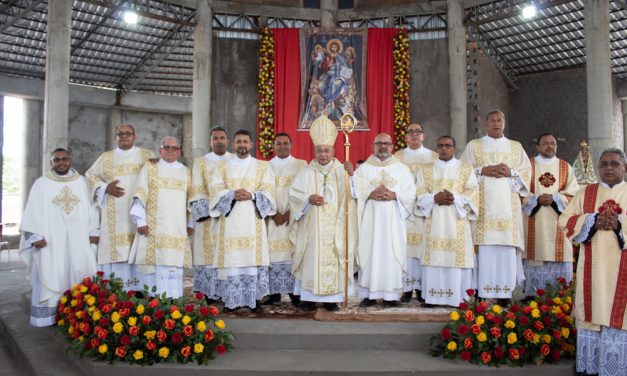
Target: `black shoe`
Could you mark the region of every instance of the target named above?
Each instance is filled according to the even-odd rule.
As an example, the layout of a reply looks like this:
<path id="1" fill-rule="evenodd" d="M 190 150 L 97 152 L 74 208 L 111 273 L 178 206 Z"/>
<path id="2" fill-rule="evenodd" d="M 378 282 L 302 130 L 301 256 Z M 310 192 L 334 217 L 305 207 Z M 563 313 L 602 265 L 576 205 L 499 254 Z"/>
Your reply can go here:
<path id="1" fill-rule="evenodd" d="M 302 301 L 300 305 L 300 307 L 303 311 L 307 312 L 311 312 L 315 310 L 316 310 L 316 306 L 314 302 L 306 301 Z"/>
<path id="2" fill-rule="evenodd" d="M 290 299 L 293 306 L 298 307 L 301 303 L 300 297 L 299 295 L 289 294 Z"/>
<path id="3" fill-rule="evenodd" d="M 263 309 L 260 301 L 256 301 L 256 305 L 253 309 L 252 307 L 250 312 L 260 314 L 258 313 L 263 313 Z"/>
<path id="4" fill-rule="evenodd" d="M 400 302 L 405 303 L 409 303 L 411 300 L 413 293 L 413 291 L 409 291 L 403 293 L 400 299 Z"/>
<path id="5" fill-rule="evenodd" d="M 439 306 L 435 304 L 432 304 L 424 302 L 423 304 L 422 302 L 422 306 L 425 308 L 435 308 Z"/>
<path id="6" fill-rule="evenodd" d="M 424 303 L 426 301 L 422 298 L 421 291 L 422 290 L 417 290 L 416 288 L 415 292 L 416 292 L 417 299 L 420 303 Z"/>
<path id="7" fill-rule="evenodd" d="M 231 308 L 224 307 L 223 309 L 223 313 L 232 313 L 238 310 L 241 307 Z"/>
<path id="8" fill-rule="evenodd" d="M 497 300 L 497 304 L 500 306 L 505 308 L 508 307 L 511 301 L 511 299 L 504 298 L 500 298 L 498 299 Z"/>
<path id="9" fill-rule="evenodd" d="M 359 306 L 363 308 L 374 306 L 376 304 L 376 300 L 372 300 L 372 299 L 365 298 L 360 302 Z"/>
<path id="10" fill-rule="evenodd" d="M 390 301 L 385 301 L 384 299 L 384 305 L 390 307 L 396 307 L 400 306 L 400 302 L 396 300 Z"/>
<path id="11" fill-rule="evenodd" d="M 218 301 L 219 300 L 209 298 L 209 297 L 205 295 L 204 298 L 204 299 L 208 306 L 209 305 L 215 305 Z"/>
<path id="12" fill-rule="evenodd" d="M 324 308 L 328 311 L 332 312 L 337 311 L 339 310 L 338 305 L 335 303 L 323 303 Z"/>
<path id="13" fill-rule="evenodd" d="M 281 301 L 281 294 L 271 294 L 264 297 L 261 302 L 262 305 L 271 305 L 277 303 Z"/>

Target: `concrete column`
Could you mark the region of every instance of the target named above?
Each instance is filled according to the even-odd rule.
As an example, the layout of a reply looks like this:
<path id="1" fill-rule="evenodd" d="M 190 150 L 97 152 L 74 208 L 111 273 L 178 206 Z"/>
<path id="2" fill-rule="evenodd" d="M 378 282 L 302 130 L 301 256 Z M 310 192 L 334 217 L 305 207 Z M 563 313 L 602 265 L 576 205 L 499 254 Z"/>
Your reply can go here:
<path id="1" fill-rule="evenodd" d="M 332 28 L 336 27 L 336 12 L 338 8 L 338 0 L 320 0 L 321 20 L 320 18 L 321 23 L 321 27 Z"/>
<path id="2" fill-rule="evenodd" d="M 24 123 L 22 128 L 23 132 L 22 138 L 24 142 L 22 161 L 22 181 L 21 186 L 22 198 L 22 208 L 25 206 L 30 189 L 35 180 L 42 175 L 42 168 L 47 171 L 50 165 L 50 156 L 48 152 L 42 157 L 42 108 L 43 103 L 39 100 L 23 99 Z M 44 164 L 39 163 L 43 160 Z"/>
<path id="3" fill-rule="evenodd" d="M 118 108 L 113 107 L 109 109 L 107 124 L 107 129 L 106 133 L 107 141 L 107 150 L 115 149 L 117 146 L 115 131 L 118 126 L 122 124 L 122 111 Z"/>
<path id="4" fill-rule="evenodd" d="M 624 140 L 623 151 L 627 150 L 627 99 L 622 99 L 621 101 L 623 120 L 623 129 L 624 135 L 623 142 Z"/>
<path id="5" fill-rule="evenodd" d="M 48 6 L 46 57 L 44 105 L 44 131 L 43 135 L 44 143 L 43 163 L 46 167 L 47 157 L 55 148 L 61 147 L 67 148 L 69 143 L 68 135 L 69 131 L 68 115 L 69 111 L 69 84 L 71 16 L 72 12 L 72 0 L 51 1 Z"/>
<path id="6" fill-rule="evenodd" d="M 450 134 L 455 140 L 460 152 L 467 142 L 467 65 L 466 42 L 466 29 L 463 23 L 464 14 L 462 0 L 447 0 L 448 43 L 449 67 L 449 82 L 450 88 L 449 92 L 450 114 L 451 121 L 450 128 Z"/>
<path id="7" fill-rule="evenodd" d="M 613 138 L 613 110 L 610 53 L 609 1 L 605 0 L 584 0 L 584 7 L 585 35 L 586 55 L 587 95 L 588 125 L 588 140 L 595 167 L 602 150 L 609 147 L 620 147 Z"/>
<path id="8" fill-rule="evenodd" d="M 2 185 L 3 177 L 3 148 L 4 122 L 4 96 L 0 95 L 0 223 L 2 223 L 2 208 L 3 196 L 2 192 L 3 188 L 3 183 Z"/>
<path id="9" fill-rule="evenodd" d="M 192 114 L 184 114 L 183 117 L 182 144 L 183 158 L 185 163 L 188 167 L 192 167 L 193 157 L 192 147 L 193 137 L 192 131 L 193 123 L 193 118 Z"/>
<path id="10" fill-rule="evenodd" d="M 212 57 L 212 17 L 211 0 L 198 0 L 196 18 L 197 23 L 194 33 L 194 66 L 192 108 L 191 153 L 185 157 L 193 159 L 194 158 L 203 155 L 208 151 L 209 145 L 209 133 L 211 121 L 211 79 Z"/>

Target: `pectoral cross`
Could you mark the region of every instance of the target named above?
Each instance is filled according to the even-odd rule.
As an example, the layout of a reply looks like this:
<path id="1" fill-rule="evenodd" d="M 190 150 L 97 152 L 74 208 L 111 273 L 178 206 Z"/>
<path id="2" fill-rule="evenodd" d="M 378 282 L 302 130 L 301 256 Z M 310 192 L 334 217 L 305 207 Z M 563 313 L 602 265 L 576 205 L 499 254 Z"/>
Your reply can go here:
<path id="1" fill-rule="evenodd" d="M 435 295 L 437 291 L 435 289 L 431 288 L 429 291 L 430 296 L 433 296 L 431 297 L 435 296 Z"/>

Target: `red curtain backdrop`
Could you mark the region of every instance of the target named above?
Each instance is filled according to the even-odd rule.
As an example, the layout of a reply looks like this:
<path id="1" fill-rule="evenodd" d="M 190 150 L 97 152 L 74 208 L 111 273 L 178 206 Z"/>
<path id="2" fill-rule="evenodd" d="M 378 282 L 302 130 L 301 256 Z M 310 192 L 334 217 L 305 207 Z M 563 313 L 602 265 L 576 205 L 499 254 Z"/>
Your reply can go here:
<path id="1" fill-rule="evenodd" d="M 350 134 L 350 160 L 354 163 L 360 159 L 366 159 L 372 152 L 373 137 L 382 132 L 393 135 L 394 126 L 393 121 L 393 39 L 398 32 L 397 28 L 368 29 L 366 88 L 366 93 L 369 131 L 357 131 Z M 275 133 L 285 132 L 291 136 L 294 146 L 291 153 L 295 157 L 309 161 L 313 159 L 314 155 L 313 145 L 307 131 L 297 131 L 297 127 L 300 107 L 300 89 L 301 73 L 298 29 L 273 29 L 275 44 Z M 340 131 L 335 146 L 335 155 L 337 159 L 343 162 L 345 157 L 344 138 Z"/>

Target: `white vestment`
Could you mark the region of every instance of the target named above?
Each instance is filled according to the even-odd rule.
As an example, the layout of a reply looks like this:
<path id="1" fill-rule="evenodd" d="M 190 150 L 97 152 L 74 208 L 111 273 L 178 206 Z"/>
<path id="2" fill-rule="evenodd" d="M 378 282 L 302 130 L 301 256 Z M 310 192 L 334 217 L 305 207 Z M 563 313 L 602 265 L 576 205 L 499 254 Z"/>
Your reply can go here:
<path id="1" fill-rule="evenodd" d="M 295 222 L 290 232 L 290 239 L 296 245 L 293 259 L 292 272 L 296 280 L 294 293 L 301 296 L 302 301 L 335 303 L 344 301 L 344 293 L 345 275 L 348 275 L 348 294 L 352 293 L 353 285 L 353 271 L 354 251 L 357 241 L 356 219 L 353 200 L 349 200 L 349 254 L 346 256 L 345 235 L 345 182 L 346 174 L 343 165 L 335 159 L 323 166 L 314 160 L 307 167 L 303 168 L 295 178 L 289 192 L 291 214 Z M 325 197 L 325 204 L 320 207 L 309 204 L 309 197 L 314 194 Z M 344 270 L 344 258 L 348 257 L 348 274 Z"/>
<path id="2" fill-rule="evenodd" d="M 415 215 L 426 218 L 425 225 L 425 247 L 421 259 L 423 267 L 423 287 L 422 296 L 428 304 L 448 305 L 456 307 L 467 297 L 466 290 L 476 288 L 475 271 L 476 263 L 471 225 L 477 218 L 479 211 L 477 206 L 478 200 L 478 184 L 472 166 L 454 158 L 446 162 L 439 159 L 433 163 L 423 165 L 417 172 L 417 201 Z M 454 195 L 453 205 L 439 205 L 435 203 L 435 195 L 446 190 Z"/>
<path id="3" fill-rule="evenodd" d="M 292 257 L 294 250 L 294 244 L 290 241 L 289 236 L 290 229 L 293 224 L 293 216 L 287 222 L 278 227 L 272 218 L 266 218 L 267 223 L 270 263 L 269 276 L 270 290 L 270 294 L 284 294 L 293 293 L 294 287 L 294 278 L 291 273 Z M 276 196 L 277 213 L 284 214 L 290 211 L 289 204 L 289 190 L 294 178 L 301 169 L 307 165 L 306 161 L 289 156 L 285 158 L 275 157 L 269 161 L 275 176 Z"/>
<path id="4" fill-rule="evenodd" d="M 266 224 L 264 218 L 276 213 L 274 174 L 268 163 L 249 156 L 244 159 L 233 157 L 220 163 L 217 167 L 225 185 L 226 191 L 210 203 L 210 215 L 219 218 L 219 232 L 218 243 L 213 265 L 218 269 L 215 292 L 224 302 L 226 308 L 232 309 L 247 306 L 254 309 L 258 301 L 268 294 L 268 276 L 269 256 Z M 254 197 L 250 200 L 236 201 L 234 192 L 239 189 L 245 189 Z"/>
<path id="5" fill-rule="evenodd" d="M 133 204 L 129 213 L 138 227 L 148 226 L 148 235 L 137 234 L 131 248 L 129 263 L 136 265 L 138 287 L 142 288 L 144 284 L 151 288 L 154 284 L 157 288 L 156 295 L 166 292 L 167 296 L 175 298 L 182 296 L 183 292 L 182 268 L 191 266 L 191 249 L 187 233 L 188 214 L 187 209 L 187 199 L 191 184 L 190 170 L 179 162 L 168 163 L 162 159 L 156 164 L 146 163 L 139 174 Z"/>
<path id="6" fill-rule="evenodd" d="M 20 227 L 21 236 L 20 245 L 20 256 L 30 269 L 26 275 L 32 277 L 31 282 L 33 286 L 31 316 L 31 324 L 37 326 L 54 325 L 57 304 L 59 299 L 64 292 L 87 276 L 93 276 L 97 270 L 96 259 L 89 242 L 89 235 L 97 235 L 98 223 L 97 209 L 92 203 L 86 179 L 72 169 L 63 177 L 51 171 L 36 180 L 31 189 Z M 33 243 L 43 238 L 47 244 L 44 248 L 34 248 Z"/>
<path id="7" fill-rule="evenodd" d="M 569 283 L 573 276 L 573 255 L 572 244 L 558 226 L 558 217 L 564 210 L 570 200 L 577 192 L 579 188 L 573 169 L 567 162 L 555 157 L 547 159 L 539 155 L 531 160 L 532 170 L 530 186 L 530 193 L 523 201 L 524 222 L 526 246 L 524 255 L 525 289 L 525 295 L 532 296 L 538 288 L 544 289 L 547 283 L 555 286 L 557 277 L 565 278 Z M 539 197 L 543 194 L 551 194 L 553 202 L 550 206 L 544 206 L 539 203 Z"/>
<path id="8" fill-rule="evenodd" d="M 420 256 L 423 252 L 424 244 L 423 245 L 424 222 L 424 218 L 415 216 L 412 210 L 406 222 L 407 230 L 407 270 L 404 274 L 404 283 L 403 292 L 409 292 L 422 289 L 422 268 L 420 262 Z M 416 178 L 416 173 L 420 165 L 433 162 L 438 159 L 438 154 L 423 146 L 417 149 L 411 149 L 408 147 L 395 153 L 395 157 L 404 164 L 409 167 L 413 177 Z"/>
<path id="9" fill-rule="evenodd" d="M 415 206 L 416 188 L 413 177 L 408 167 L 392 156 L 383 161 L 373 155 L 355 171 L 355 177 L 357 189 L 357 199 L 359 231 L 359 243 L 357 255 L 357 262 L 359 266 L 359 276 L 360 298 L 381 299 L 392 301 L 399 300 L 403 287 L 403 273 L 406 267 L 407 257 L 407 236 L 406 221 Z M 396 199 L 388 201 L 379 201 L 368 198 L 370 194 L 381 185 L 392 191 L 396 194 Z"/>
<path id="10" fill-rule="evenodd" d="M 138 173 L 146 161 L 155 156 L 151 151 L 134 146 L 126 151 L 119 148 L 103 153 L 85 173 L 90 185 L 91 196 L 100 209 L 101 225 L 97 259 L 100 269 L 107 277 L 112 273 L 123 281 L 125 289 L 134 289 L 136 285 L 132 282 L 134 278 L 131 265 L 127 264 L 130 247 L 134 239 L 136 231 L 135 226 L 129 215 L 129 211 Z M 114 180 L 120 180 L 116 185 L 124 189 L 124 195 L 118 198 L 106 194 L 107 185 Z"/>
<path id="11" fill-rule="evenodd" d="M 511 298 L 514 288 L 524 281 L 521 257 L 524 246 L 524 233 L 520 198 L 528 195 L 530 176 L 530 162 L 520 143 L 503 137 L 496 139 L 485 136 L 469 142 L 461 158 L 462 161 L 469 163 L 474 167 L 479 181 L 479 216 L 476 223 L 475 242 L 479 247 L 478 260 L 478 295 L 486 298 Z M 505 163 L 510 169 L 511 177 L 498 178 L 485 176 L 480 176 L 483 167 Z"/>
<path id="12" fill-rule="evenodd" d="M 219 227 L 218 219 L 209 217 L 208 206 L 210 201 L 217 194 L 224 189 L 224 183 L 217 169 L 219 162 L 233 156 L 230 152 L 226 152 L 221 156 L 211 152 L 194 160 L 192 172 L 192 187 L 188 202 L 189 207 L 195 218 L 202 220 L 195 223 L 195 229 L 192 239 L 192 247 L 194 271 L 193 284 L 193 291 L 201 292 L 211 299 L 216 299 L 215 291 L 216 269 L 213 265 Z"/>

